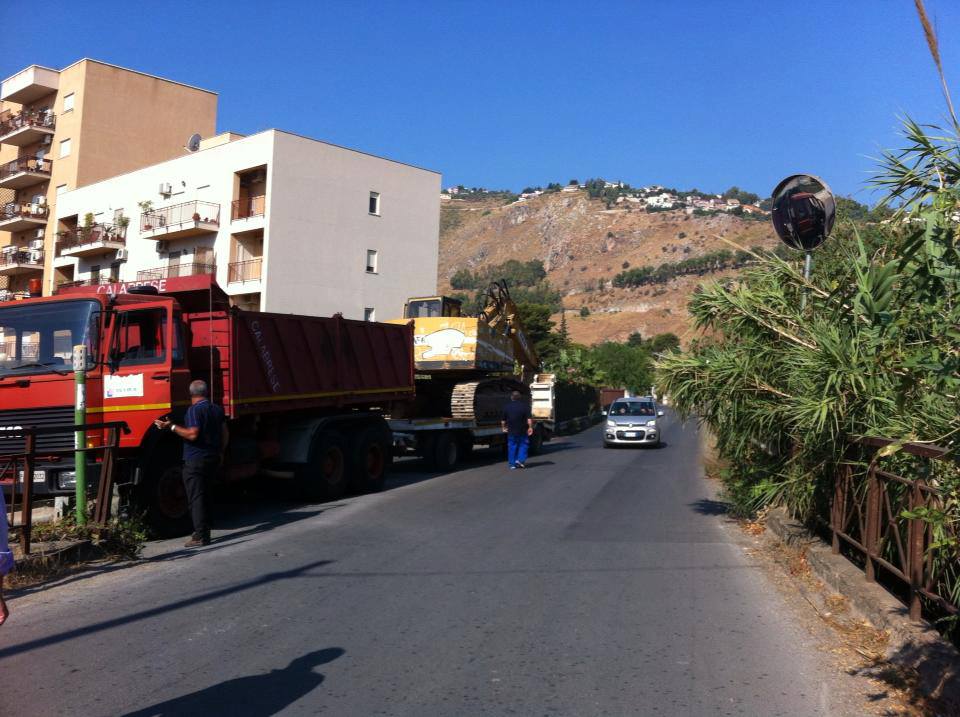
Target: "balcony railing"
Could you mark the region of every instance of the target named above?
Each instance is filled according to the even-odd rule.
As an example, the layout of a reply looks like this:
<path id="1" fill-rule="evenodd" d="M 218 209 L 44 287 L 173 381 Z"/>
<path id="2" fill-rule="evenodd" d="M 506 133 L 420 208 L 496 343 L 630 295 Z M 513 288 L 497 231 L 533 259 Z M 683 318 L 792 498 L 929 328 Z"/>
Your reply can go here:
<path id="1" fill-rule="evenodd" d="M 242 199 L 234 200 L 232 204 L 231 220 L 234 221 L 240 219 L 263 216 L 265 212 L 265 195 L 258 195 Z"/>
<path id="2" fill-rule="evenodd" d="M 107 223 L 101 223 L 86 227 L 82 227 L 57 233 L 57 256 L 61 255 L 65 252 L 84 246 L 110 244 L 112 248 L 124 245 L 126 237 L 126 227 Z"/>
<path id="3" fill-rule="evenodd" d="M 140 229 L 142 233 L 148 232 L 172 234 L 182 230 L 196 228 L 202 225 L 215 227 L 219 226 L 220 210 L 219 204 L 207 202 L 192 201 L 166 207 L 148 210 L 142 213 Z"/>
<path id="4" fill-rule="evenodd" d="M 0 166 L 0 183 L 16 175 L 26 173 L 44 175 L 49 176 L 52 170 L 52 162 L 45 158 L 40 158 L 25 156 L 6 163 Z"/>
<path id="5" fill-rule="evenodd" d="M 43 267 L 44 253 L 42 249 L 31 249 L 17 248 L 8 252 L 9 246 L 0 252 L 0 269 L 7 268 L 13 266 L 24 266 L 28 267 L 32 266 Z"/>
<path id="6" fill-rule="evenodd" d="M 240 262 L 233 262 L 228 265 L 228 283 L 254 281 L 261 280 L 262 256 L 254 259 Z"/>
<path id="7" fill-rule="evenodd" d="M 44 204 L 23 204 L 12 202 L 0 207 L 0 222 L 16 219 L 22 219 L 44 221 L 48 218 L 49 210 L 48 206 Z"/>
<path id="8" fill-rule="evenodd" d="M 98 277 L 79 280 L 58 282 L 55 289 L 93 286 L 99 286 L 108 285 L 112 283 L 117 283 L 118 280 L 107 276 L 105 277 Z"/>
<path id="9" fill-rule="evenodd" d="M 181 264 L 170 265 L 153 269 L 137 271 L 137 281 L 150 281 L 190 276 L 215 274 L 216 266 L 213 264 L 191 263 L 179 263 Z"/>
<path id="10" fill-rule="evenodd" d="M 56 116 L 50 111 L 24 110 L 14 114 L 0 115 L 0 139 L 15 132 L 25 129 L 33 129 L 49 131 L 54 131 L 56 126 Z"/>

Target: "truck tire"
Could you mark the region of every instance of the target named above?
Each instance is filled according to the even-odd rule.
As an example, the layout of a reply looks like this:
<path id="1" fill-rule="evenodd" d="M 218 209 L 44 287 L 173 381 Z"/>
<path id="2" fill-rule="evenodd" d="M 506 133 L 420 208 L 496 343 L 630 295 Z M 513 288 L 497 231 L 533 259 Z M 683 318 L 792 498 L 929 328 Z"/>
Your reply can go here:
<path id="1" fill-rule="evenodd" d="M 134 494 L 137 508 L 144 513 L 144 518 L 152 533 L 161 538 L 177 537 L 188 534 L 192 531 L 192 524 L 182 476 L 182 463 L 178 460 L 174 461 L 169 458 L 160 462 L 158 467 L 147 472 Z"/>
<path id="2" fill-rule="evenodd" d="M 315 438 L 311 448 L 309 461 L 298 470 L 296 474 L 302 496 L 309 501 L 316 502 L 335 500 L 344 494 L 346 487 L 346 475 L 347 453 L 344 439 L 338 431 L 320 431 Z"/>
<path id="3" fill-rule="evenodd" d="M 386 427 L 379 425 L 370 425 L 360 431 L 351 442 L 350 456 L 351 460 L 349 481 L 354 490 L 360 492 L 376 492 L 382 490 L 392 458 L 391 450 L 392 446 L 391 435 Z"/>
<path id="4" fill-rule="evenodd" d="M 461 449 L 460 442 L 455 435 L 447 431 L 443 431 L 436 438 L 433 452 L 434 456 L 433 465 L 435 469 L 442 471 L 447 471 L 453 469 L 459 461 L 461 453 Z"/>

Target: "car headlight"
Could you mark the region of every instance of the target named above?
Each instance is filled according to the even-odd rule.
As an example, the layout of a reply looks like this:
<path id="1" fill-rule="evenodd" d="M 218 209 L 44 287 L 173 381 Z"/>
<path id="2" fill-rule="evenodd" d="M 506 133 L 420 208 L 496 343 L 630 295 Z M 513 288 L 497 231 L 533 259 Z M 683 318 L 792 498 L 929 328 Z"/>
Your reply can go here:
<path id="1" fill-rule="evenodd" d="M 648 427 L 656 427 L 657 423 L 656 420 L 651 420 L 646 423 L 647 428 Z"/>
<path id="2" fill-rule="evenodd" d="M 606 423 L 607 427 L 615 427 L 616 425 L 615 421 L 609 420 Z"/>

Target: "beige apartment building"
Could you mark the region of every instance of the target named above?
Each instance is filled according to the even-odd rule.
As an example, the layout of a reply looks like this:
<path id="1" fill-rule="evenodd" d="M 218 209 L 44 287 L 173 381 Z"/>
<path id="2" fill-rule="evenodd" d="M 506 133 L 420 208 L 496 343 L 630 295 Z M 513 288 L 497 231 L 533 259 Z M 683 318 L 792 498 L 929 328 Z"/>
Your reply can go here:
<path id="1" fill-rule="evenodd" d="M 61 70 L 32 65 L 0 83 L 0 300 L 25 292 L 33 279 L 41 279 L 44 295 L 53 290 L 57 196 L 113 176 L 188 153 L 185 146 L 193 133 L 209 137 L 215 133 L 217 101 L 216 93 L 85 58 Z"/>

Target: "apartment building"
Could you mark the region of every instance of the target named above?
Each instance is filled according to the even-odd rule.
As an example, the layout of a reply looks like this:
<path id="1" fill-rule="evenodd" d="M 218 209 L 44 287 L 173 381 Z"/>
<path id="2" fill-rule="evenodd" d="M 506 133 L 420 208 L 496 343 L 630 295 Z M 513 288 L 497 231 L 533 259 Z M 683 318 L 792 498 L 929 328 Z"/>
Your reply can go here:
<path id="1" fill-rule="evenodd" d="M 435 293 L 438 267 L 440 175 L 435 172 L 277 130 L 269 130 L 245 137 L 227 132 L 201 140 L 192 153 L 60 194 L 56 208 L 57 238 L 54 276 L 59 285 L 105 285 L 113 283 L 151 283 L 198 274 L 212 274 L 238 307 L 267 311 L 326 315 L 341 312 L 346 318 L 376 320 L 399 318 L 407 297 Z"/>
<path id="2" fill-rule="evenodd" d="M 20 294 L 41 279 L 44 294 L 53 288 L 53 262 L 56 227 L 53 221 L 57 199 L 62 193 L 137 168 L 185 154 L 184 147 L 193 133 L 211 135 L 215 132 L 217 101 L 215 93 L 85 58 L 61 70 L 32 65 L 0 83 L 0 300 Z"/>

